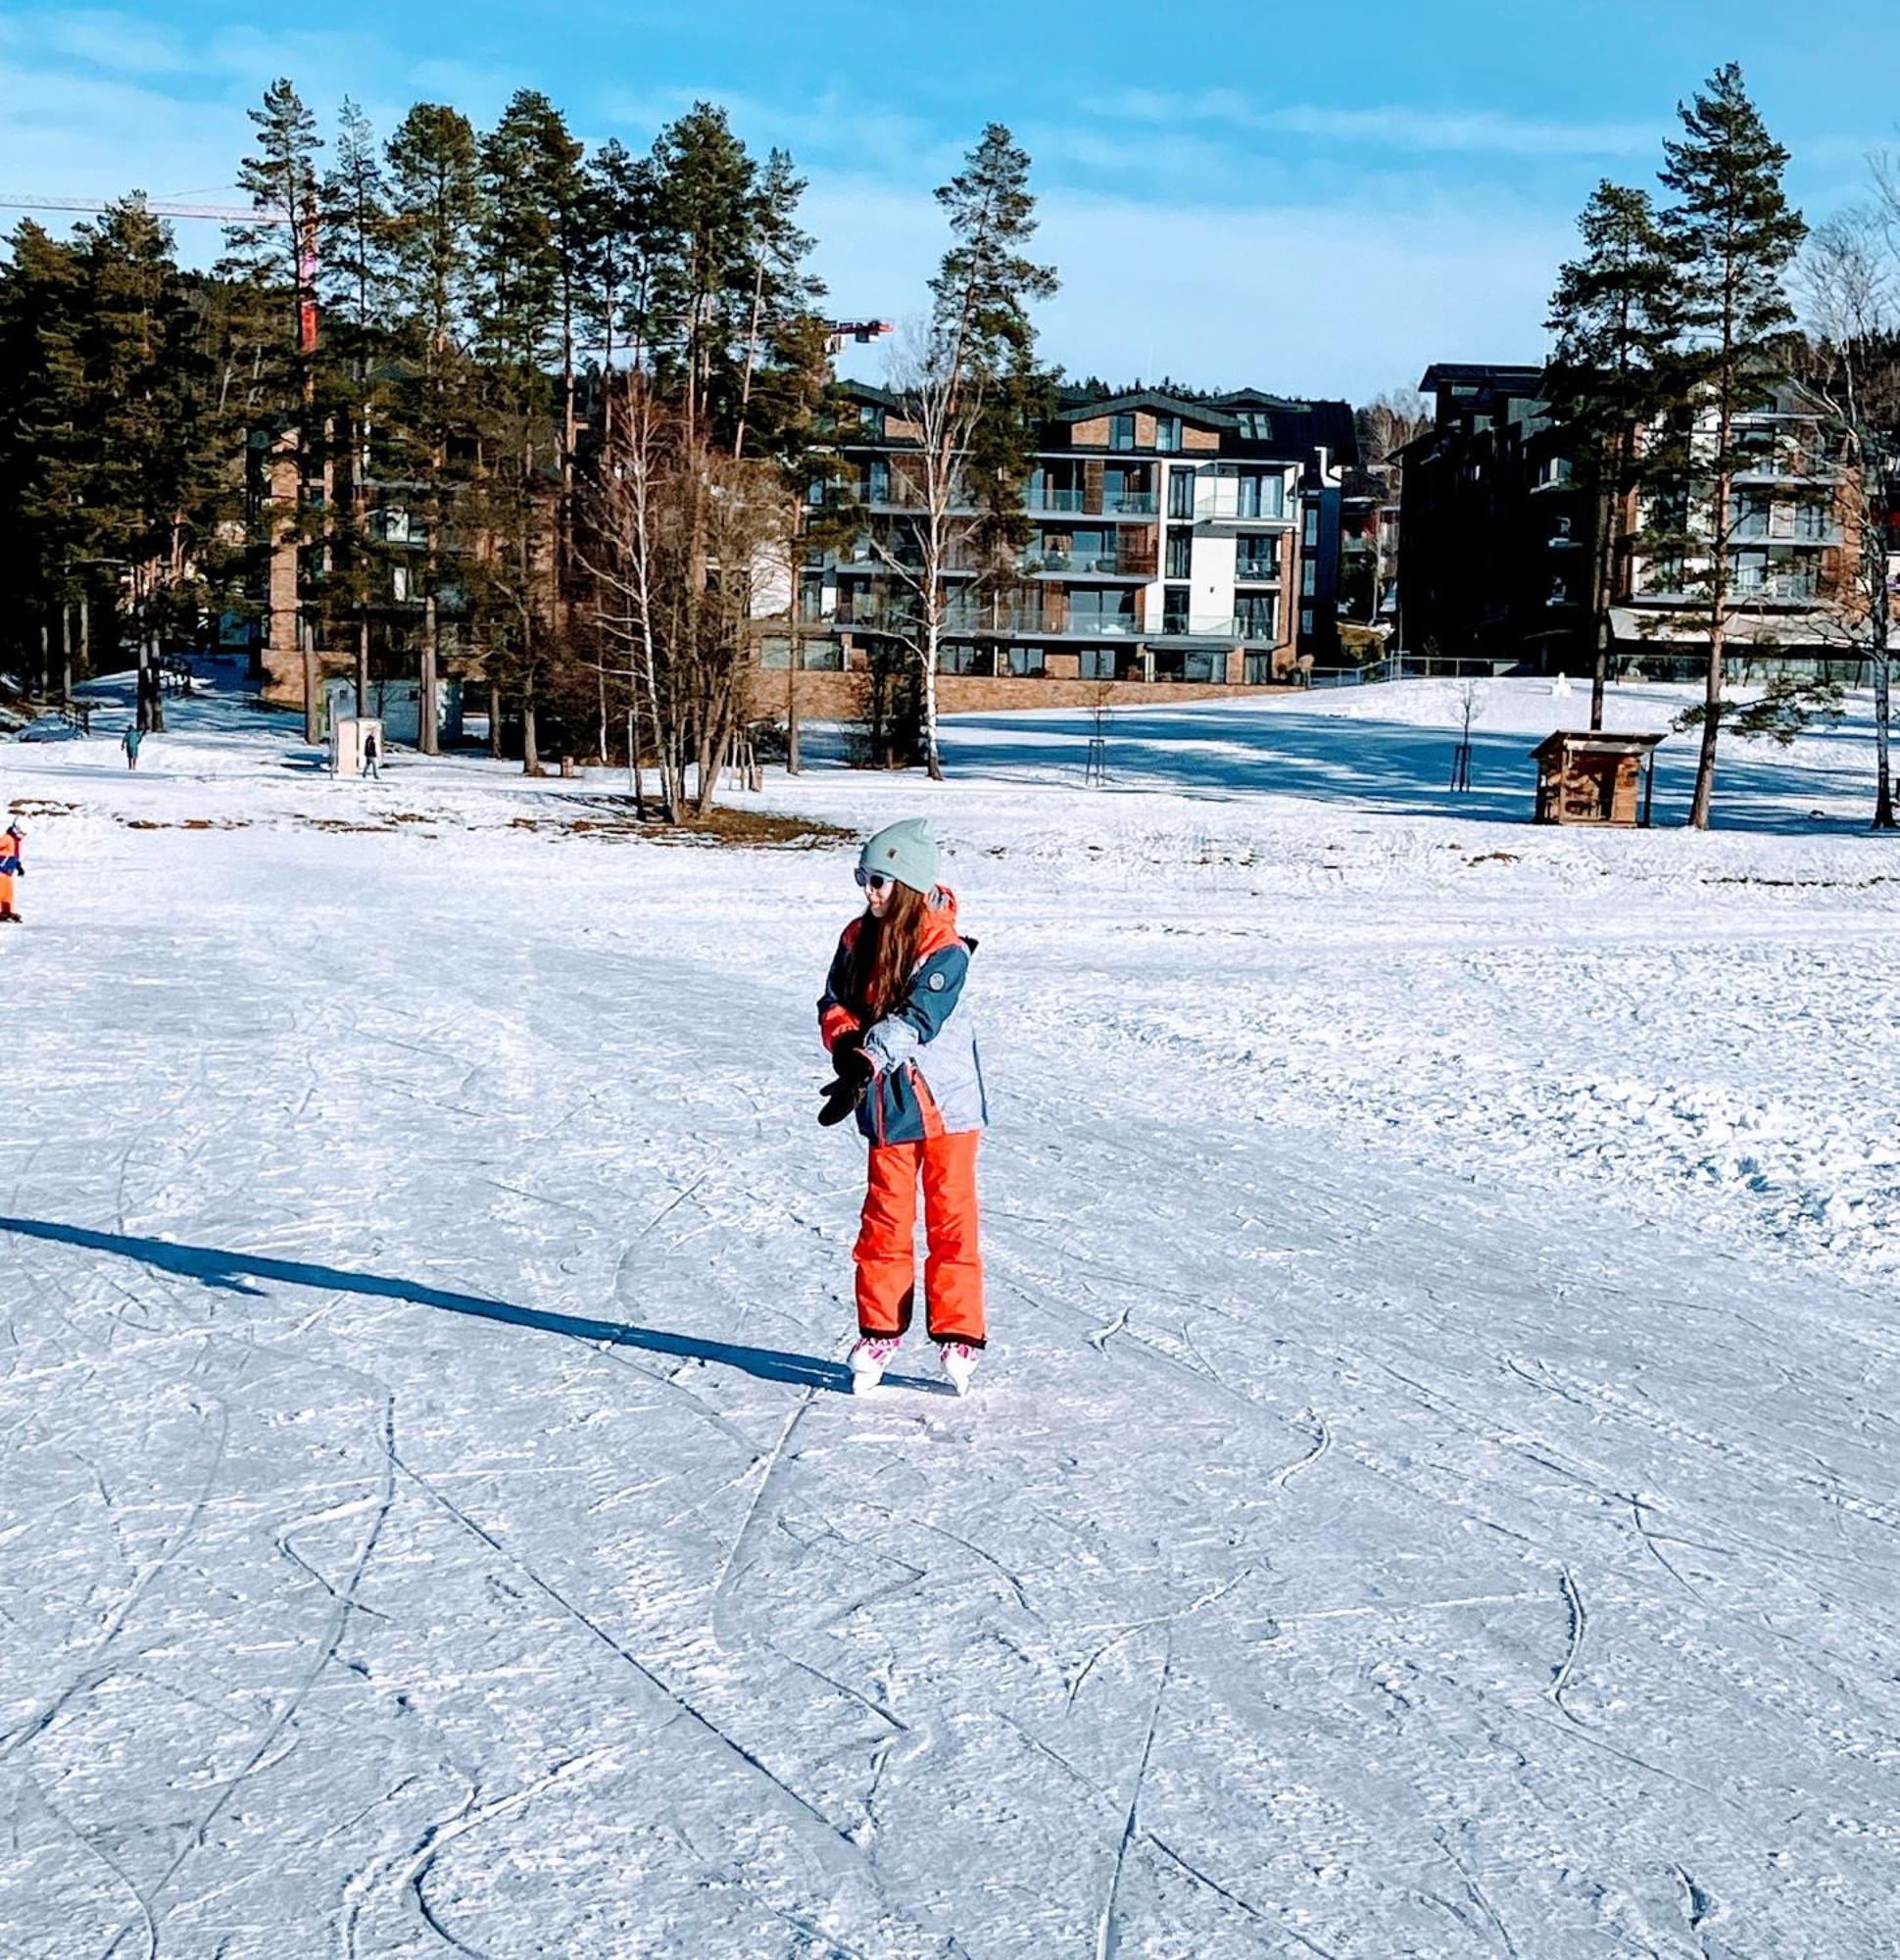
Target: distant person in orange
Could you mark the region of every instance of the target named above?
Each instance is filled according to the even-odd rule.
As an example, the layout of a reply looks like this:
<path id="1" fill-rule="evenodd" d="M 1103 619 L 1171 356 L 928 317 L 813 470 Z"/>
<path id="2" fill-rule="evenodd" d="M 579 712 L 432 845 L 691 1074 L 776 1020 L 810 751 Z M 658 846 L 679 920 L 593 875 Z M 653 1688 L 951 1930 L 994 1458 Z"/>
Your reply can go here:
<path id="1" fill-rule="evenodd" d="M 924 1276 L 927 1326 L 946 1376 L 958 1395 L 966 1394 L 987 1337 L 976 1179 L 977 1149 L 988 1114 L 974 1033 L 963 991 L 975 943 L 959 935 L 955 897 L 938 883 L 939 847 L 923 819 L 906 819 L 878 832 L 863 848 L 855 875 L 866 908 L 843 930 L 819 1005 L 820 1033 L 836 1069 L 819 1120 L 832 1125 L 854 1111 L 869 1148 L 868 1184 L 854 1254 L 859 1337 L 849 1357 L 854 1393 L 876 1388 L 910 1324 L 915 1304 L 914 1236 L 920 1183 L 928 1251 Z"/>
<path id="2" fill-rule="evenodd" d="M 16 880 L 24 876 L 23 858 L 24 833 L 16 820 L 0 833 L 0 922 L 17 923 L 22 922 L 15 906 Z"/>

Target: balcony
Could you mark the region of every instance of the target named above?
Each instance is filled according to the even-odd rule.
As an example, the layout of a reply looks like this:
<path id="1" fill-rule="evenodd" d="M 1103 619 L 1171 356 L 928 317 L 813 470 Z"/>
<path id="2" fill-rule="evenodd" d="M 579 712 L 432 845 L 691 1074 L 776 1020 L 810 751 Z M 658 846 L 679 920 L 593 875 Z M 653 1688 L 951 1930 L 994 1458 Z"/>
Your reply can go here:
<path id="1" fill-rule="evenodd" d="M 1282 566 L 1279 555 L 1269 558 L 1237 557 L 1235 574 L 1236 582 L 1258 584 L 1280 584 L 1282 577 Z"/>
<path id="2" fill-rule="evenodd" d="M 1293 519 L 1288 502 L 1277 481 L 1261 494 L 1242 494 L 1242 485 L 1237 478 L 1216 476 L 1197 485 L 1193 518 L 1197 522 L 1220 525 L 1273 527 L 1290 525 Z"/>
<path id="3" fill-rule="evenodd" d="M 1104 554 L 1052 552 L 1029 553 L 1022 562 L 1022 570 L 1029 576 L 1056 576 L 1074 579 L 1108 578 L 1132 580 L 1145 583 L 1156 577 L 1157 559 L 1153 549 Z"/>
<path id="4" fill-rule="evenodd" d="M 1081 515 L 1101 518 L 1146 518 L 1157 514 L 1158 499 L 1154 490 L 1140 491 L 1103 489 L 1098 499 L 1092 502 L 1088 492 L 1082 488 L 1032 486 L 1025 493 L 1024 508 L 1031 516 Z"/>
<path id="5" fill-rule="evenodd" d="M 1198 641 L 1241 642 L 1247 641 L 1272 643 L 1278 640 L 1277 620 L 1253 615 L 1207 615 L 1191 613 L 1185 623 L 1178 620 L 1164 622 L 1162 630 L 1148 636 L 1157 643 Z"/>

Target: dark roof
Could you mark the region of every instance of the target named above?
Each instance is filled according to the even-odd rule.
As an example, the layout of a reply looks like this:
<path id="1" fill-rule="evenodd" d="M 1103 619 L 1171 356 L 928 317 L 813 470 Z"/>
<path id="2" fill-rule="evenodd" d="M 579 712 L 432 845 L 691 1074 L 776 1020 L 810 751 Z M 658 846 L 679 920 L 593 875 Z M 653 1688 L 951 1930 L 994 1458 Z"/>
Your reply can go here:
<path id="1" fill-rule="evenodd" d="M 1072 423 L 1109 414 L 1143 411 L 1177 416 L 1220 429 L 1233 430 L 1238 426 L 1234 416 L 1221 409 L 1204 403 L 1190 401 L 1156 391 L 1139 390 L 1123 394 L 1077 402 L 1058 410 L 1055 420 Z"/>
<path id="2" fill-rule="evenodd" d="M 1498 364 L 1435 363 L 1427 368 L 1419 384 L 1422 392 L 1436 392 L 1439 387 L 1463 384 L 1486 386 L 1521 393 L 1533 393 L 1541 381 L 1545 370 L 1542 365 L 1533 366 Z"/>

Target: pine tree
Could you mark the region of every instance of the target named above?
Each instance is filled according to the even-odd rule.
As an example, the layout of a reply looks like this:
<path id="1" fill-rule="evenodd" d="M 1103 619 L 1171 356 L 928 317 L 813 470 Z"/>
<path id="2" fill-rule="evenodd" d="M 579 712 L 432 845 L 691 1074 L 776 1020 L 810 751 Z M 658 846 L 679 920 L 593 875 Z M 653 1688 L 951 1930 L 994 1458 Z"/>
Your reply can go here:
<path id="1" fill-rule="evenodd" d="M 688 427 L 717 446 L 730 446 L 737 423 L 746 327 L 754 286 L 754 249 L 757 219 L 756 167 L 730 128 L 724 112 L 704 101 L 661 132 L 653 149 L 655 256 L 649 319 L 655 373 L 662 388 L 680 400 Z"/>
<path id="2" fill-rule="evenodd" d="M 155 661 L 167 632 L 185 636 L 195 629 L 205 596 L 190 574 L 216 508 L 201 432 L 196 321 L 175 263 L 171 232 L 133 196 L 74 232 L 82 270 L 74 346 L 82 376 L 77 440 L 80 492 L 98 558 L 125 567 L 140 672 L 140 726 L 164 727 Z"/>
<path id="3" fill-rule="evenodd" d="M 1689 484 L 1698 503 L 1706 485 L 1706 569 L 1695 578 L 1705 598 L 1708 652 L 1704 701 L 1681 724 L 1701 727 L 1701 745 L 1689 821 L 1699 829 L 1709 824 L 1720 727 L 1729 710 L 1722 691 L 1734 586 L 1732 552 L 1734 480 L 1751 459 L 1737 445 L 1737 422 L 1770 399 L 1792 318 L 1784 278 L 1806 233 L 1804 221 L 1786 201 L 1781 180 L 1789 152 L 1772 139 L 1744 88 L 1740 67 L 1728 63 L 1681 113 L 1683 136 L 1666 143 L 1661 182 L 1676 196 L 1660 220 L 1676 274 L 1681 339 L 1676 394 L 1684 411 L 1675 416 L 1656 461 Z M 1799 688 L 1780 690 L 1785 708 L 1798 719 L 1803 696 Z"/>
<path id="4" fill-rule="evenodd" d="M 521 703 L 524 770 L 538 773 L 537 706 L 560 657 L 559 607 L 568 463 L 563 425 L 570 422 L 574 307 L 579 259 L 573 236 L 580 192 L 579 150 L 546 96 L 521 90 L 481 144 L 483 210 L 477 249 L 476 351 L 489 376 L 480 489 L 482 527 L 490 546 L 479 558 L 479 584 L 489 612 L 488 657 Z M 550 370 L 559 366 L 565 400 L 559 409 L 551 397 Z"/>
<path id="5" fill-rule="evenodd" d="M 255 302 L 263 414 L 292 432 L 296 450 L 297 501 L 294 509 L 274 514 L 269 550 L 288 542 L 298 557 L 297 600 L 292 631 L 303 652 L 306 739 L 315 741 L 318 735 L 317 663 L 306 604 L 311 549 L 320 539 L 327 514 L 308 501 L 309 490 L 320 472 L 321 433 L 316 424 L 318 185 L 317 158 L 322 146 L 314 118 L 286 77 L 270 84 L 260 107 L 247 112 L 255 129 L 253 152 L 240 163 L 236 179 L 258 214 L 257 221 L 226 226 L 226 250 L 219 273 L 247 290 Z"/>
<path id="6" fill-rule="evenodd" d="M 392 283 L 404 334 L 410 344 L 408 371 L 397 396 L 396 447 L 407 474 L 420 485 L 416 510 L 423 530 L 420 744 L 424 754 L 437 753 L 436 698 L 441 657 L 441 602 L 452 561 L 449 541 L 474 437 L 476 384 L 467 350 L 481 191 L 477 139 L 468 119 L 443 105 L 419 104 L 411 109 L 385 149 L 390 180 Z"/>
<path id="7" fill-rule="evenodd" d="M 584 162 L 587 219 L 584 228 L 591 245 L 588 287 L 591 298 L 590 342 L 600 350 L 602 370 L 609 374 L 623 351 L 636 368 L 642 364 L 650 339 L 650 298 L 656 248 L 657 169 L 652 157 L 635 158 L 617 139 L 610 139 Z"/>
<path id="8" fill-rule="evenodd" d="M 338 358 L 326 363 L 320 409 L 324 425 L 332 431 L 331 568 L 324 593 L 330 608 L 350 615 L 356 644 L 358 714 L 368 714 L 371 614 L 389 580 L 391 567 L 372 529 L 370 459 L 390 411 L 389 361 L 393 338 L 387 324 L 392 295 L 392 223 L 380 150 L 368 121 L 348 97 L 340 108 L 333 165 L 321 184 L 322 292 L 331 321 L 328 338 Z"/>
<path id="9" fill-rule="evenodd" d="M 90 551 L 77 447 L 83 380 L 76 344 L 82 272 L 77 253 L 30 220 L 22 220 L 8 243 L 9 259 L 0 266 L 0 623 L 1 640 L 24 670 L 52 648 L 49 613 L 57 612 L 61 651 L 70 654 L 71 605 L 83 602 L 86 589 L 83 562 Z M 50 671 L 41 671 L 42 687 L 50 684 Z"/>
<path id="10" fill-rule="evenodd" d="M 901 389 L 903 417 L 918 433 L 914 471 L 919 510 L 901 546 L 880 543 L 879 556 L 908 601 L 901 636 L 919 671 L 925 766 L 933 781 L 944 775 L 937 726 L 937 677 L 949 607 L 947 573 L 969 554 L 981 591 L 995 601 L 1015 586 L 1020 550 L 1030 534 L 1022 494 L 1036 430 L 1052 405 L 1054 376 L 1038 367 L 1031 304 L 1056 291 L 1055 271 L 1025 256 L 1037 225 L 1027 157 L 1003 125 L 992 123 L 967 157 L 963 171 L 936 193 L 949 218 L 952 241 L 931 285 L 932 309 L 926 341 Z M 978 509 L 973 524 L 958 514 L 970 498 Z"/>
<path id="11" fill-rule="evenodd" d="M 1594 614 L 1590 727 L 1603 726 L 1612 603 L 1622 588 L 1626 558 L 1622 514 L 1642 478 L 1640 433 L 1663 410 L 1670 355 L 1676 339 L 1675 274 L 1649 195 L 1605 180 L 1599 184 L 1579 220 L 1583 255 L 1562 267 L 1547 324 L 1557 340 L 1544 384 L 1553 416 L 1576 434 L 1581 468 L 1595 514 Z"/>

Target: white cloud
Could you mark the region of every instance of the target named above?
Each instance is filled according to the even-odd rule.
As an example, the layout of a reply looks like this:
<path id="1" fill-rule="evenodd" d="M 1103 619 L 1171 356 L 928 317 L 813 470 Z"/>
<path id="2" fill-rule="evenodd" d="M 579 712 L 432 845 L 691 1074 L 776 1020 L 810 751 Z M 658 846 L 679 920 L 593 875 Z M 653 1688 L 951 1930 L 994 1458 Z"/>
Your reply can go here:
<path id="1" fill-rule="evenodd" d="M 1300 105 L 1262 110 L 1236 90 L 1214 89 L 1187 95 L 1136 89 L 1124 92 L 1113 106 L 1119 114 L 1161 125 L 1207 123 L 1367 148 L 1435 153 L 1480 153 L 1546 157 L 1617 156 L 1656 152 L 1660 131 L 1646 122 L 1579 122 L 1524 118 L 1489 110 L 1432 111 L 1413 105 L 1335 107 Z"/>

